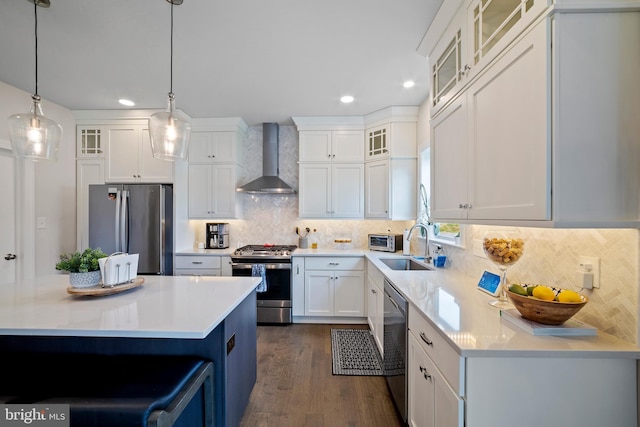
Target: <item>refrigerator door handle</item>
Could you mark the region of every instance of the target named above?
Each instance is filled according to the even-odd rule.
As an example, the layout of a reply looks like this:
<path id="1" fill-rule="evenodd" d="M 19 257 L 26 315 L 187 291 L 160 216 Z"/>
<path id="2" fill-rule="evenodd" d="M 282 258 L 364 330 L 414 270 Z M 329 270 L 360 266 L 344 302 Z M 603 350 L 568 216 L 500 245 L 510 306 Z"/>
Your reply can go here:
<path id="1" fill-rule="evenodd" d="M 115 222 L 115 252 L 121 252 L 120 235 L 121 211 L 121 207 L 122 193 L 119 189 L 116 194 Z"/>
<path id="2" fill-rule="evenodd" d="M 121 245 L 119 250 L 124 253 L 128 253 L 129 247 L 128 236 L 126 232 L 127 231 L 128 213 L 128 205 L 129 191 L 123 190 L 122 193 L 122 201 L 120 219 L 120 237 Z"/>

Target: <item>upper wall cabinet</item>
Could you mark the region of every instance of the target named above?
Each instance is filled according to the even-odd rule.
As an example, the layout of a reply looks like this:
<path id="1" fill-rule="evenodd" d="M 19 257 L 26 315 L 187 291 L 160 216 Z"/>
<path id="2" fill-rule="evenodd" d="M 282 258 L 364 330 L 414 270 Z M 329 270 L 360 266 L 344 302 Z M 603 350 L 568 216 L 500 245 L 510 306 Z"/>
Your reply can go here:
<path id="1" fill-rule="evenodd" d="M 152 153 L 147 118 L 154 112 L 143 110 L 111 111 L 86 110 L 74 112 L 77 126 L 77 158 L 104 158 L 104 179 L 106 183 L 172 183 L 174 176 L 173 162 L 155 159 Z"/>
<path id="2" fill-rule="evenodd" d="M 219 132 L 212 132 L 194 131 L 191 135 L 188 160 L 190 164 L 195 163 L 241 162 L 242 157 L 243 138 L 238 132 L 223 131 Z"/>
<path id="3" fill-rule="evenodd" d="M 546 0 L 468 0 L 463 2 L 457 1 L 445 2 L 438 16 L 418 49 L 430 58 L 431 85 L 432 89 L 431 105 L 433 114 L 449 102 L 466 84 L 494 59 L 528 26 L 546 9 Z M 444 20 L 451 23 L 443 29 Z M 433 44 L 433 48 L 428 48 L 428 44 Z"/>
<path id="4" fill-rule="evenodd" d="M 300 131 L 299 136 L 299 162 L 345 162 L 349 163 L 358 162 L 362 162 L 364 158 L 364 132 L 361 130 L 313 130 L 309 131 Z"/>
<path id="5" fill-rule="evenodd" d="M 636 160 L 640 158 L 640 121 L 633 118 L 640 117 L 640 82 L 633 71 L 640 68 L 640 50 L 636 48 L 640 35 L 640 10 L 618 4 L 600 11 L 601 3 L 568 7 L 565 2 L 558 2 L 540 13 L 532 24 L 519 31 L 516 24 L 504 26 L 504 36 L 492 46 L 484 31 L 474 49 L 479 64 L 486 60 L 490 62 L 461 84 L 459 92 L 438 109 L 431 111 L 431 214 L 434 221 L 549 227 L 636 227 L 640 218 L 640 170 Z M 473 27 L 486 27 L 485 21 L 498 15 L 486 11 L 493 2 L 488 1 L 480 5 L 472 2 L 464 9 L 477 18 Z M 521 2 L 523 15 L 537 9 L 536 3 Z"/>

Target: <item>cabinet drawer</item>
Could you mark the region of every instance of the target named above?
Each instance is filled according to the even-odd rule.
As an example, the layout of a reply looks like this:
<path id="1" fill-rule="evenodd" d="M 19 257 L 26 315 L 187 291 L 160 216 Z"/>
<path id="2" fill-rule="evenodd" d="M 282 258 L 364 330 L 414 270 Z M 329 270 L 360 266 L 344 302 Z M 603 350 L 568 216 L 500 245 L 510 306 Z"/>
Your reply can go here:
<path id="1" fill-rule="evenodd" d="M 380 270 L 370 261 L 367 261 L 367 273 L 368 277 L 372 279 L 380 289 L 382 289 L 384 285 L 384 277 Z"/>
<path id="2" fill-rule="evenodd" d="M 433 361 L 452 388 L 459 396 L 464 396 L 464 380 L 463 371 L 464 367 L 463 358 L 457 353 L 425 318 L 410 306 L 408 320 L 410 331 L 423 349 Z"/>
<path id="3" fill-rule="evenodd" d="M 174 276 L 221 276 L 221 270 L 217 269 L 199 269 L 190 268 L 186 269 L 174 269 Z"/>
<path id="4" fill-rule="evenodd" d="M 313 270 L 364 270 L 364 258 L 360 257 L 305 257 L 305 268 Z"/>
<path id="5" fill-rule="evenodd" d="M 183 269 L 187 268 L 194 269 L 220 269 L 221 265 L 220 256 L 207 256 L 189 255 L 187 256 L 176 256 L 175 261 L 175 269 Z"/>

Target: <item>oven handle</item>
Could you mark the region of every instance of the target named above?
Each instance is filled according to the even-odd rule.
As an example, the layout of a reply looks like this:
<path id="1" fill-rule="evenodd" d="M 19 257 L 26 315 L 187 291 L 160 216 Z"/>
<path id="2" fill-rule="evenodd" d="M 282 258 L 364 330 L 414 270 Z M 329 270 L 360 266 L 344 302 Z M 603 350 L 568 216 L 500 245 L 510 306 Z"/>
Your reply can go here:
<path id="1" fill-rule="evenodd" d="M 293 264 L 289 263 L 264 263 L 266 269 L 291 270 Z M 251 269 L 254 264 L 248 263 L 238 263 L 232 262 L 231 264 L 232 270 L 240 270 Z M 261 262 L 256 264 L 262 264 Z"/>

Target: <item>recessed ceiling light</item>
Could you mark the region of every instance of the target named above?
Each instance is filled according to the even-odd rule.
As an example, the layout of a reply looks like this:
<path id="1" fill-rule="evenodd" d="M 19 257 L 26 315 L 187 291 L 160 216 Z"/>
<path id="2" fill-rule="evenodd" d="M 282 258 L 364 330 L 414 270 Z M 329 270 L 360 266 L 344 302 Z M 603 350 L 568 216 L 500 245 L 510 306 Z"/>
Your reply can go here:
<path id="1" fill-rule="evenodd" d="M 354 97 L 350 95 L 344 95 L 346 96 L 342 96 L 340 99 L 342 103 L 350 103 L 354 101 Z"/>
<path id="2" fill-rule="evenodd" d="M 409 81 L 405 81 L 403 85 L 406 88 L 410 88 L 414 86 L 415 84 L 415 82 L 411 80 L 407 80 Z"/>
<path id="3" fill-rule="evenodd" d="M 118 101 L 121 105 L 128 106 L 130 107 L 135 105 L 136 104 L 132 101 L 127 99 L 119 99 Z"/>

